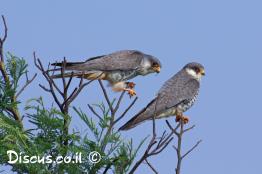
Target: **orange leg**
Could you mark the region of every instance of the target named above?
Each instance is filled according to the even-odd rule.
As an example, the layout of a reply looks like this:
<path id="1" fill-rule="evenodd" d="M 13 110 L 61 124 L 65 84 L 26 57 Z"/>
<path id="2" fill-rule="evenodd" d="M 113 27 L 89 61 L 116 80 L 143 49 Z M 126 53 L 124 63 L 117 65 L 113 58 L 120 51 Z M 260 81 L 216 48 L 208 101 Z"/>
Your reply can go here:
<path id="1" fill-rule="evenodd" d="M 124 88 L 123 90 L 128 92 L 128 93 L 130 97 L 131 99 L 131 97 L 136 95 L 136 93 L 134 89 L 130 89 Z"/>
<path id="2" fill-rule="evenodd" d="M 118 92 L 123 91 L 127 91 L 130 97 L 135 96 L 136 94 L 135 89 L 134 91 L 135 83 L 131 82 L 119 82 L 112 85 L 113 92 L 114 91 Z"/>
<path id="3" fill-rule="evenodd" d="M 189 122 L 189 118 L 188 117 L 183 115 L 184 114 L 177 114 L 176 117 L 176 122 L 180 122 L 181 119 L 185 125 L 186 124 Z"/>
<path id="4" fill-rule="evenodd" d="M 134 88 L 136 84 L 133 82 L 126 82 L 127 88 L 133 89 Z"/>

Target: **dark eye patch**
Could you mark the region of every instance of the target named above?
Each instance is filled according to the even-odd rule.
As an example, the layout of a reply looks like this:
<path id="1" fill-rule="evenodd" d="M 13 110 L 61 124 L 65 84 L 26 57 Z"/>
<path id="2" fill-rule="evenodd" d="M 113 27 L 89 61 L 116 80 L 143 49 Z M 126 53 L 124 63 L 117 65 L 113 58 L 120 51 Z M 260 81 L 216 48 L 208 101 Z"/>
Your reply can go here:
<path id="1" fill-rule="evenodd" d="M 197 73 L 201 72 L 199 71 L 201 70 L 197 67 L 193 67 L 193 70 Z"/>
<path id="2" fill-rule="evenodd" d="M 159 66 L 158 63 L 154 62 L 153 61 L 152 66 L 155 67 Z"/>

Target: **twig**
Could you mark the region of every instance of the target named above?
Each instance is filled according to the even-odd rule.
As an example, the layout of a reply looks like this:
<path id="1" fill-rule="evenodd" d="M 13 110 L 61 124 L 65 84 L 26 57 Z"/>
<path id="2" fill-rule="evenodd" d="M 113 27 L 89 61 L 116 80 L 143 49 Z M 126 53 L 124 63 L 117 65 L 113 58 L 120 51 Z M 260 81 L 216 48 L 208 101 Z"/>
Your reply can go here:
<path id="1" fill-rule="evenodd" d="M 51 93 L 53 97 L 61 112 L 65 115 L 64 120 L 64 136 L 68 135 L 68 131 L 69 121 L 68 112 L 70 104 L 72 103 L 82 90 L 82 89 L 93 81 L 93 80 L 87 81 L 89 82 L 84 83 L 83 78 L 84 80 L 84 71 L 79 82 L 78 86 L 74 88 L 73 93 L 72 91 L 69 95 L 68 90 L 71 84 L 74 75 L 73 71 L 71 74 L 68 81 L 67 82 L 65 74 L 66 66 L 66 59 L 63 60 L 61 69 L 60 70 L 62 82 L 63 86 L 61 90 L 56 83 L 54 81 L 52 77 L 54 74 L 54 70 L 51 76 L 49 73 L 50 72 L 49 68 L 50 64 L 48 66 L 47 70 L 43 67 L 42 63 L 36 56 L 35 51 L 33 55 L 34 57 L 34 61 L 35 65 L 42 73 L 48 83 L 48 88 L 40 84 L 39 85 L 41 88 L 47 92 Z M 64 145 L 68 145 L 68 141 L 66 138 L 63 143 Z M 59 100 L 58 94 L 62 97 L 62 101 Z"/>
<path id="2" fill-rule="evenodd" d="M 154 110 L 154 115 L 152 119 L 152 137 L 144 153 L 140 159 L 138 160 L 130 171 L 129 174 L 133 174 L 137 169 L 143 162 L 143 161 L 148 159 L 151 156 L 153 156 L 158 154 L 162 152 L 170 143 L 173 139 L 172 134 L 173 136 L 174 131 L 172 131 L 168 134 L 166 134 L 166 132 L 163 133 L 161 137 L 157 137 L 156 130 L 155 122 L 156 114 L 156 110 L 158 98 L 157 96 Z"/>
<path id="3" fill-rule="evenodd" d="M 183 159 L 184 158 L 196 148 L 202 141 L 203 140 L 199 140 L 193 147 L 184 154 L 181 158 Z"/>
<path id="4" fill-rule="evenodd" d="M 118 100 L 117 104 L 114 109 L 114 112 L 116 112 L 119 108 L 121 102 L 125 93 L 125 91 L 123 91 L 120 96 Z"/>
<path id="5" fill-rule="evenodd" d="M 189 131 L 195 127 L 195 125 L 192 126 L 184 130 L 183 133 L 187 132 L 188 131 Z"/>
<path id="6" fill-rule="evenodd" d="M 2 14 L 2 18 L 4 26 L 4 35 L 2 39 L 0 36 L 0 61 L 1 59 L 0 64 L 0 70 L 4 78 L 5 82 L 5 83 L 9 84 L 10 83 L 9 78 L 6 72 L 4 65 L 4 53 L 3 49 L 4 43 L 7 37 L 7 32 L 8 30 L 6 22 L 4 17 Z"/>
<path id="7" fill-rule="evenodd" d="M 94 109 L 89 103 L 88 106 L 92 113 L 100 119 L 98 120 L 102 120 L 102 118 Z"/>
<path id="8" fill-rule="evenodd" d="M 4 15 L 2 15 L 2 18 L 5 30 L 4 32 L 4 36 L 2 40 L 2 42 L 6 42 L 5 41 L 7 37 L 8 32 L 8 28 L 5 20 Z"/>
<path id="9" fill-rule="evenodd" d="M 3 46 L 3 45 L 7 37 L 8 32 L 8 28 L 4 17 L 2 14 L 2 19 L 4 26 L 4 34 L 3 38 L 0 38 L 0 59 L 3 64 L 4 61 Z"/>
<path id="10" fill-rule="evenodd" d="M 107 139 L 108 136 L 110 135 L 114 125 L 115 115 L 116 111 L 113 107 L 110 101 L 107 93 L 105 89 L 101 80 L 98 80 L 101 88 L 103 92 L 103 94 L 105 98 L 109 108 L 111 112 L 111 116 L 108 128 L 106 132 L 101 146 L 101 150 L 104 151 L 106 147 L 106 143 L 105 143 Z"/>
<path id="11" fill-rule="evenodd" d="M 35 74 L 29 81 L 28 76 L 25 84 L 19 91 L 18 93 L 17 91 L 16 97 L 17 99 L 20 95 L 31 82 L 36 78 L 37 74 Z M 27 76 L 27 75 L 26 74 L 26 76 Z"/>
<path id="12" fill-rule="evenodd" d="M 146 163 L 155 174 L 159 174 L 158 173 L 155 168 L 154 168 L 152 164 L 151 165 L 147 159 L 145 159 Z"/>
<path id="13" fill-rule="evenodd" d="M 110 102 L 109 98 L 105 89 L 101 80 L 99 79 L 98 81 L 102 90 L 107 103 L 110 109 L 112 116 L 114 112 L 114 110 L 111 103 Z"/>
<path id="14" fill-rule="evenodd" d="M 114 123 L 115 124 L 121 120 L 126 114 L 133 106 L 136 102 L 138 98 L 137 96 L 127 108 L 121 115 L 121 116 L 116 119 Z"/>
<path id="15" fill-rule="evenodd" d="M 202 141 L 203 140 L 200 140 L 190 149 L 183 155 L 182 154 L 182 138 L 184 133 L 189 131 L 193 129 L 196 126 L 194 125 L 186 129 L 184 129 L 184 124 L 182 118 L 178 124 L 174 129 L 171 125 L 166 119 L 166 122 L 167 124 L 170 129 L 171 130 L 172 130 L 177 137 L 178 141 L 177 142 L 177 146 L 174 145 L 172 146 L 175 150 L 177 155 L 177 159 L 176 174 L 180 174 L 182 161 L 183 159 L 184 158 L 196 148 Z"/>
<path id="16" fill-rule="evenodd" d="M 116 114 L 119 109 L 121 102 L 125 93 L 124 90 L 121 94 L 119 98 L 115 107 L 113 107 L 113 103 L 111 103 L 106 90 L 101 80 L 98 80 L 101 88 L 103 92 L 104 97 L 110 110 L 111 114 L 111 116 L 108 127 L 104 136 L 104 138 L 101 144 L 101 150 L 104 151 L 106 147 L 106 139 L 112 132 L 112 130 L 115 124 L 122 119 L 135 103 L 137 100 L 137 96 L 128 107 L 121 115 L 121 116 L 116 119 L 115 118 Z M 93 112 L 97 117 L 98 115 Z M 99 118 L 102 118 L 100 115 Z M 90 106 L 89 108 L 91 109 Z"/>
<path id="17" fill-rule="evenodd" d="M 61 112 L 65 113 L 64 112 L 62 105 L 58 99 L 57 95 L 55 94 L 54 85 L 53 85 L 54 83 L 52 79 L 51 78 L 48 73 L 46 73 L 42 64 L 39 58 L 38 60 L 34 51 L 33 55 L 34 59 L 34 63 L 36 67 L 40 70 L 47 81 L 49 85 L 49 89 L 40 84 L 38 85 L 47 92 L 50 92 L 52 95 Z"/>

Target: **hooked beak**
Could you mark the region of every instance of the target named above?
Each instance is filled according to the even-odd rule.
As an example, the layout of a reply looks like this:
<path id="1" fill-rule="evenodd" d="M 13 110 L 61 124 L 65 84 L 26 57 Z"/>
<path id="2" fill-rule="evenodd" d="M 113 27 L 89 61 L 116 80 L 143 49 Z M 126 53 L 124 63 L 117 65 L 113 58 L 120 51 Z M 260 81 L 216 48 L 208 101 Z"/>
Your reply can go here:
<path id="1" fill-rule="evenodd" d="M 153 69 L 156 73 L 160 73 L 161 69 L 160 66 L 156 66 L 158 67 L 153 67 Z"/>
<path id="2" fill-rule="evenodd" d="M 205 73 L 204 68 L 203 70 L 202 68 L 200 72 L 202 76 L 205 76 Z"/>

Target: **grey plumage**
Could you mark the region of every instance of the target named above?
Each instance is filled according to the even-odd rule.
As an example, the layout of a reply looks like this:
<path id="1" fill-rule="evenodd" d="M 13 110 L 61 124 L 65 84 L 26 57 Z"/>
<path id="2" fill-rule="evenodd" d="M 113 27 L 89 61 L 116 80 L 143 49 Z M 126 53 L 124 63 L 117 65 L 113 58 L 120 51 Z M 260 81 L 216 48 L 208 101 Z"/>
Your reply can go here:
<path id="1" fill-rule="evenodd" d="M 102 73 L 104 74 L 100 79 L 108 80 L 111 83 L 115 83 L 128 80 L 133 78 L 138 75 L 146 75 L 157 71 L 153 68 L 153 64 L 157 64 L 160 69 L 161 65 L 159 60 L 153 56 L 146 54 L 136 50 L 121 50 L 123 51 L 118 51 L 107 55 L 99 56 L 89 59 L 84 62 L 70 62 L 66 63 L 65 70 L 70 70 L 75 72 L 76 76 L 81 76 L 81 73 L 86 75 L 84 77 L 88 79 L 94 79 L 98 77 Z M 52 66 L 62 66 L 62 63 L 53 63 Z M 52 77 L 54 78 L 59 78 L 62 76 L 58 74 Z M 70 76 L 71 73 L 67 73 L 67 76 Z"/>
<path id="2" fill-rule="evenodd" d="M 159 91 L 156 98 L 152 100 L 149 104 L 130 120 L 124 125 L 119 130 L 127 130 L 134 127 L 139 124 L 146 120 L 150 120 L 155 116 L 156 119 L 175 115 L 179 113 L 182 113 L 189 109 L 194 103 L 197 97 L 200 85 L 200 80 L 198 76 L 204 75 L 204 68 L 201 64 L 197 63 L 189 63 L 181 70 L 167 81 L 165 83 Z"/>

